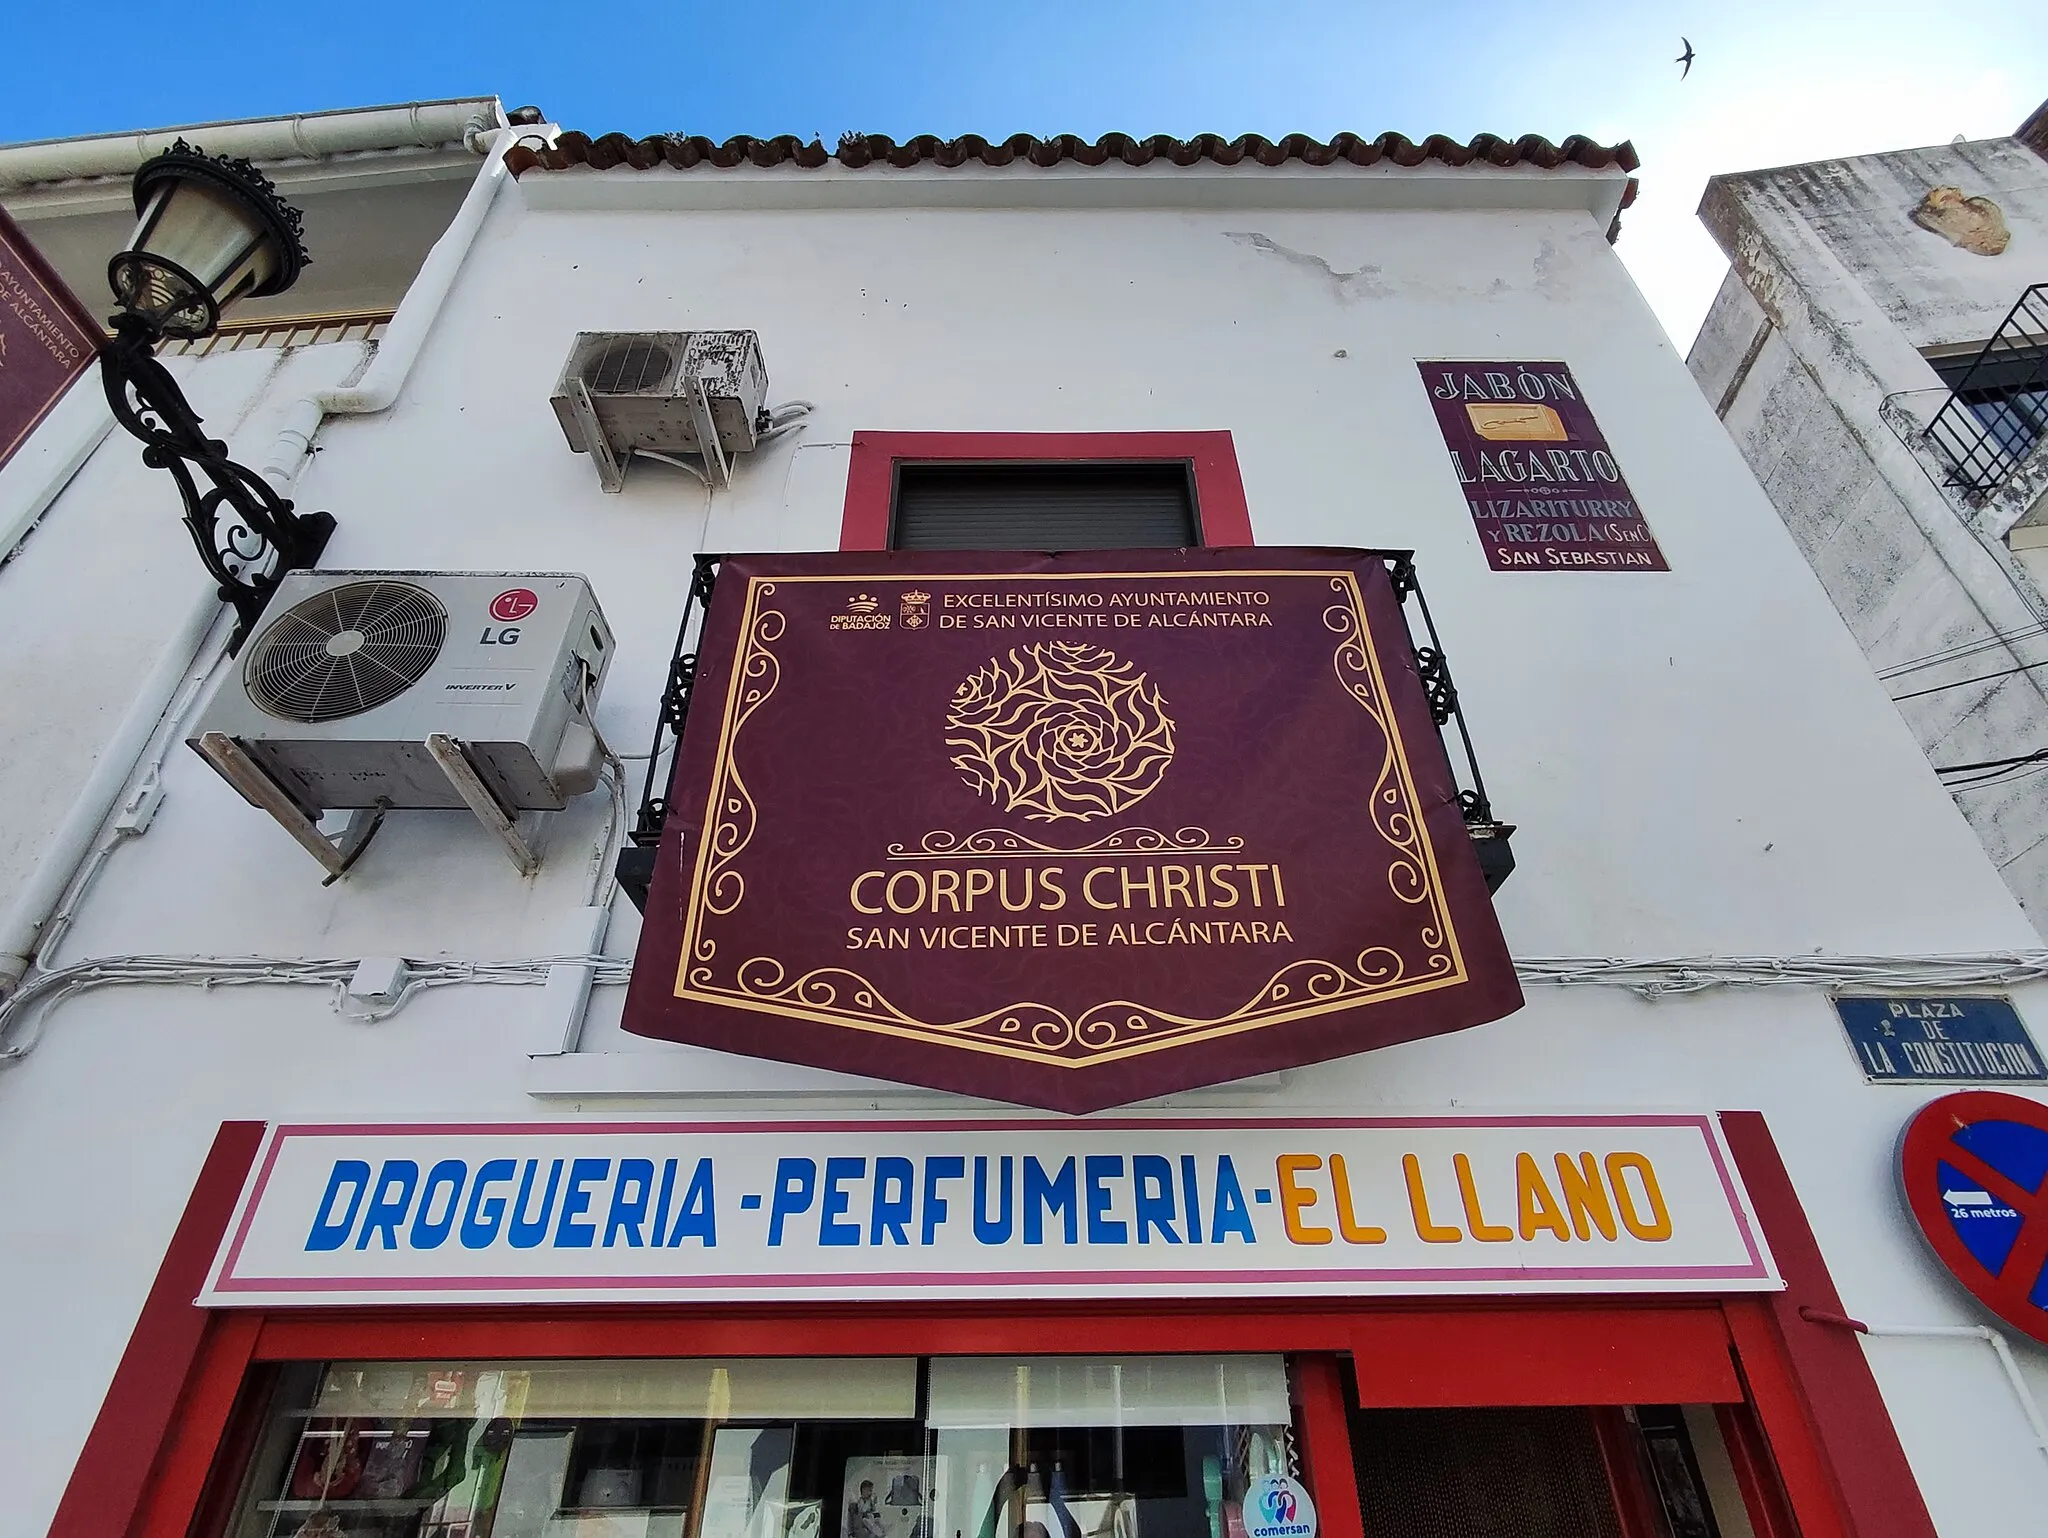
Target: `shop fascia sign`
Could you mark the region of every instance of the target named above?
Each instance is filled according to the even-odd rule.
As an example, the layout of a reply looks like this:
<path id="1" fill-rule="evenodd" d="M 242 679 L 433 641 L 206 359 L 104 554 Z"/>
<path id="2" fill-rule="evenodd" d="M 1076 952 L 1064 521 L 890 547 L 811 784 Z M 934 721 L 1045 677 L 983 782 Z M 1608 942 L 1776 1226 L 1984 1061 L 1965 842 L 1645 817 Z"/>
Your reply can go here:
<path id="1" fill-rule="evenodd" d="M 767 1123 L 749 1121 L 277 1126 L 270 1129 L 200 1302 L 209 1306 L 511 1301 L 626 1301 L 1741 1291 L 1780 1285 L 1715 1117 L 1704 1113 L 1487 1117 L 1021 1119 Z"/>
<path id="2" fill-rule="evenodd" d="M 1090 1112 L 1497 1020 L 1522 1004 L 1383 557 L 1363 550 L 1256 549 L 747 555 L 725 558 L 712 596 L 623 1024 L 639 1034 L 1059 1111 Z"/>

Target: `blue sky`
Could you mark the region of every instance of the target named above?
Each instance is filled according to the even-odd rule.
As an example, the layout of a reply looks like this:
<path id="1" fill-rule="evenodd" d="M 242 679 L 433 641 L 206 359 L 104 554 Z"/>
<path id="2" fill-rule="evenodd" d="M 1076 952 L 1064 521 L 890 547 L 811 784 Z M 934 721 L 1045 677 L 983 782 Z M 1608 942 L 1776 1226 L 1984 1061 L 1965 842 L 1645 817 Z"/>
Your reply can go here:
<path id="1" fill-rule="evenodd" d="M 82 11 L 47 0 L 18 0 L 0 73 L 0 142 L 469 94 L 540 105 L 554 121 L 590 132 L 797 133 L 1103 133 L 1379 132 L 1631 137 L 1644 159 L 1642 199 L 1626 219 L 1620 252 L 1683 351 L 1716 287 L 1721 259 L 1692 216 L 1708 173 L 2008 132 L 2048 94 L 2048 29 L 2037 0 L 1775 4 L 1752 0 L 1592 5 L 1579 0 L 1417 0 L 1310 9 L 1205 0 L 1051 0 L 1015 7 L 910 0 L 871 7 L 800 0 L 742 5 L 680 0 L 504 7 L 357 0 L 334 6 L 194 2 L 182 11 L 104 0 Z M 1689 81 L 1672 61 L 1684 33 L 1699 52 Z M 189 66 L 167 38 L 193 38 Z"/>

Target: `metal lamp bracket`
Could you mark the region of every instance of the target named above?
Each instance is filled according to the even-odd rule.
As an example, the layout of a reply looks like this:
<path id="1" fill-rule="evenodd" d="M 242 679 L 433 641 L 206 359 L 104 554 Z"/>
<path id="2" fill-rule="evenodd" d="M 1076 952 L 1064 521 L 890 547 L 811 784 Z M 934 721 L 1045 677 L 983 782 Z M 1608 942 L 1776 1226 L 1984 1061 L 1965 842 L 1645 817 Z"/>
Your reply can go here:
<path id="1" fill-rule="evenodd" d="M 130 315 L 114 318 L 115 335 L 102 344 L 99 357 L 104 393 L 117 423 L 144 445 L 143 463 L 170 473 L 184 505 L 184 522 L 204 566 L 217 583 L 220 598 L 235 608 L 238 620 L 230 639 L 229 654 L 238 652 L 285 573 L 314 567 L 336 525 L 328 513 L 301 514 L 259 474 L 229 457 L 225 442 L 211 439 L 174 378 L 154 356 L 155 334 Z"/>

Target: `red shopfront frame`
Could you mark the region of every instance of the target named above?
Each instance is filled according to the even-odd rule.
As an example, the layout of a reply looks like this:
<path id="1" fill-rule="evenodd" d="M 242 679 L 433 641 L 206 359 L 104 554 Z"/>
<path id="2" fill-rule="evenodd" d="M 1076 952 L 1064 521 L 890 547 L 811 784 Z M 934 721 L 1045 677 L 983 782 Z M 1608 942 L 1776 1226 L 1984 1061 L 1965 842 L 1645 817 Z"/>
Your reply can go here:
<path id="1" fill-rule="evenodd" d="M 1326 1538 L 1364 1538 L 1346 1423 L 1348 1354 L 1362 1402 L 1379 1405 L 1713 1402 L 1758 1538 L 1933 1538 L 1934 1530 L 1862 1351 L 1850 1332 L 1827 1322 L 1843 1309 L 1761 1114 L 1732 1111 L 1721 1123 L 1788 1288 L 1765 1297 L 1289 1299 L 1283 1307 L 1247 1303 L 655 1306 L 202 1310 L 193 1304 L 263 1136 L 261 1123 L 226 1123 L 218 1134 L 50 1528 L 51 1538 L 181 1538 L 218 1529 L 235 1494 L 233 1475 L 246 1455 L 270 1364 L 299 1360 L 834 1355 L 858 1338 L 862 1355 L 1134 1354 L 1190 1350 L 1286 1352 L 1296 1357 L 1304 1447 Z M 1596 1411 L 1628 1533 L 1635 1538 L 1616 1410 Z"/>

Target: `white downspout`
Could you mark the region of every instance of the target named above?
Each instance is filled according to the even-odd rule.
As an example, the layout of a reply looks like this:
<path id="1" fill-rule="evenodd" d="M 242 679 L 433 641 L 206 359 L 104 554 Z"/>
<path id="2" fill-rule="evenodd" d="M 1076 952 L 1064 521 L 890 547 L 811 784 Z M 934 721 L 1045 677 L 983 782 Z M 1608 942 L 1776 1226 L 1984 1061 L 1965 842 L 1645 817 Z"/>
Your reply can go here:
<path id="1" fill-rule="evenodd" d="M 553 125 L 499 128 L 485 135 L 481 126 L 470 142 L 491 141 L 483 164 L 458 213 L 430 251 L 386 331 L 371 366 L 355 385 L 323 391 L 300 399 L 291 408 L 260 469 L 266 478 L 281 488 L 291 483 L 300 471 L 322 420 L 329 415 L 370 414 L 389 408 L 405 381 L 506 176 L 505 155 L 524 138 L 550 139 L 557 131 Z"/>
<path id="2" fill-rule="evenodd" d="M 1871 1337 L 1945 1339 L 1975 1339 L 1987 1343 L 1994 1351 L 2031 1430 L 2038 1449 L 2048 1456 L 2048 1423 L 2003 1334 L 1983 1325 L 1943 1326 L 1872 1324 L 1853 1318 L 1803 1305 L 1797 1312 L 1810 1323 L 1849 1329 Z"/>
<path id="3" fill-rule="evenodd" d="M 108 743 L 30 877 L 0 921 L 0 998 L 11 992 L 28 972 L 43 930 L 87 856 L 220 616 L 221 600 L 210 590 L 187 613 Z M 479 115 L 469 138 L 472 146 L 490 140 L 486 159 L 453 222 L 433 247 L 401 303 L 369 369 L 354 388 L 322 392 L 296 402 L 264 461 L 261 471 L 281 493 L 289 494 L 324 415 L 379 412 L 395 400 L 505 177 L 504 155 L 523 137 L 553 135 L 554 127 L 495 128 Z"/>
<path id="4" fill-rule="evenodd" d="M 1861 1332 L 1878 1337 L 1977 1339 L 1990 1345 L 1997 1357 L 2032 1431 L 2036 1446 L 2048 1456 L 2048 1422 L 2044 1422 L 2043 1413 L 2004 1336 L 1999 1332 L 1984 1326 L 1925 1326 L 1864 1324 Z"/>

